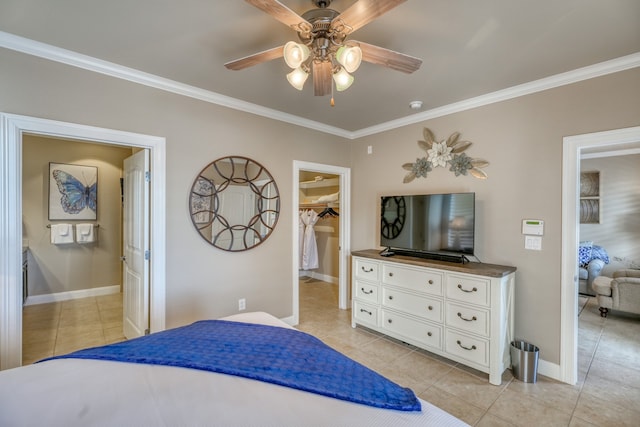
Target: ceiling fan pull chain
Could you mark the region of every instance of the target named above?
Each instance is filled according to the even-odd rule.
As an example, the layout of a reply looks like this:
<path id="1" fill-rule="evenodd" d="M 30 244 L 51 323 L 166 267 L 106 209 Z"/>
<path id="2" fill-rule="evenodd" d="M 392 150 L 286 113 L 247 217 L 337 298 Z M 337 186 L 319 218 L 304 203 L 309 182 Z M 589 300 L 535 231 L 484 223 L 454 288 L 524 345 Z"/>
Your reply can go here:
<path id="1" fill-rule="evenodd" d="M 335 106 L 334 95 L 334 83 L 332 80 L 331 85 L 331 95 L 330 106 L 333 107 Z"/>

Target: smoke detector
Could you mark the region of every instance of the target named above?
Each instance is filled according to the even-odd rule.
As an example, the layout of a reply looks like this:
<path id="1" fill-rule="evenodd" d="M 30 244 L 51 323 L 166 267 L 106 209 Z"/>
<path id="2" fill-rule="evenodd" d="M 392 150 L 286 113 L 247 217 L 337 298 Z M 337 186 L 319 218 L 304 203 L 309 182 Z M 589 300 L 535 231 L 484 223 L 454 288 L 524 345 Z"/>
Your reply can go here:
<path id="1" fill-rule="evenodd" d="M 409 105 L 409 107 L 413 110 L 419 110 L 422 108 L 423 104 L 423 102 L 421 101 L 411 101 Z"/>

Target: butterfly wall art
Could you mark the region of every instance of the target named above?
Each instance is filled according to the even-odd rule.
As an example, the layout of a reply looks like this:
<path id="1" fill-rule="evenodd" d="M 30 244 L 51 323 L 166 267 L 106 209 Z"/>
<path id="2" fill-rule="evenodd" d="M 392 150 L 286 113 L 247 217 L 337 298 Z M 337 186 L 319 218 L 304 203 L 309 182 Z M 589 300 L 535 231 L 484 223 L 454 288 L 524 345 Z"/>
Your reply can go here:
<path id="1" fill-rule="evenodd" d="M 56 163 L 49 163 L 49 220 L 97 220 L 98 167 Z"/>

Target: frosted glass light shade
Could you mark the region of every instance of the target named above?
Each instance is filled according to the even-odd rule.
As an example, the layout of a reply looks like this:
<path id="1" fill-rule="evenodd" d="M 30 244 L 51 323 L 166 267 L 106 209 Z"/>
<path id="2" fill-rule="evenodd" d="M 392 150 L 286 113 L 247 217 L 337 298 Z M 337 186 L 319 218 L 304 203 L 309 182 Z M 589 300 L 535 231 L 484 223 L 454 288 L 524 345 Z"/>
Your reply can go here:
<path id="1" fill-rule="evenodd" d="M 351 73 L 356 71 L 360 65 L 362 60 L 362 49 L 358 46 L 342 46 L 337 50 L 336 55 L 336 59 L 344 68 L 347 72 Z"/>
<path id="2" fill-rule="evenodd" d="M 283 53 L 284 59 L 287 65 L 291 68 L 295 69 L 299 67 L 309 56 L 310 52 L 309 48 L 305 45 L 297 43 L 290 41 L 285 44 Z"/>
<path id="3" fill-rule="evenodd" d="M 298 67 L 291 72 L 286 75 L 287 79 L 292 86 L 298 90 L 302 90 L 305 83 L 309 75 L 309 74 L 302 69 L 303 68 Z"/>
<path id="4" fill-rule="evenodd" d="M 354 81 L 354 77 L 347 72 L 344 68 L 340 68 L 339 72 L 334 73 L 333 78 L 336 85 L 336 91 L 343 91 L 347 89 L 351 86 Z"/>

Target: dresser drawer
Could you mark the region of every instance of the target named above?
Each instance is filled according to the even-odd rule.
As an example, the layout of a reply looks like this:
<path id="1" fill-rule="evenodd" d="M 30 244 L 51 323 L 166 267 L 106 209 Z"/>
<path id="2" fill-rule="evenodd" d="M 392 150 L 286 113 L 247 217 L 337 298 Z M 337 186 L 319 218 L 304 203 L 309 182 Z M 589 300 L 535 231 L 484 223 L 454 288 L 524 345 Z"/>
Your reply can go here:
<path id="1" fill-rule="evenodd" d="M 359 279 L 369 280 L 375 282 L 379 281 L 379 263 L 371 261 L 365 259 L 355 258 L 355 277 Z"/>
<path id="2" fill-rule="evenodd" d="M 443 319 L 442 301 L 437 299 L 411 294 L 394 289 L 383 287 L 382 292 L 382 306 L 392 308 L 404 312 L 425 318 L 425 319 L 441 323 Z"/>
<path id="3" fill-rule="evenodd" d="M 377 304 L 379 303 L 379 287 L 375 284 L 370 283 L 364 281 L 356 280 L 355 285 L 355 298 L 372 303 Z"/>
<path id="4" fill-rule="evenodd" d="M 442 295 L 443 274 L 437 271 L 433 271 L 424 269 L 414 269 L 395 266 L 397 265 L 382 264 L 382 277 L 381 279 L 383 283 L 408 289 L 440 296 Z"/>
<path id="5" fill-rule="evenodd" d="M 451 326 L 469 332 L 482 335 L 488 337 L 490 329 L 490 313 L 486 310 L 469 306 L 447 302 L 446 307 L 446 322 L 447 326 Z"/>
<path id="6" fill-rule="evenodd" d="M 393 312 L 382 309 L 382 328 L 388 331 L 394 336 L 400 336 L 411 340 L 416 341 L 425 346 L 434 348 L 440 350 L 442 349 L 442 327 L 429 323 L 418 321 Z"/>
<path id="7" fill-rule="evenodd" d="M 480 279 L 452 274 L 448 274 L 446 281 L 446 292 L 448 298 L 470 303 L 490 307 L 490 285 L 489 281 Z"/>
<path id="8" fill-rule="evenodd" d="M 473 337 L 447 329 L 445 333 L 445 349 L 446 353 L 456 356 L 485 367 L 489 365 L 489 341 L 477 337 Z"/>
<path id="9" fill-rule="evenodd" d="M 377 307 L 355 300 L 354 299 L 353 306 L 353 315 L 357 323 L 368 325 L 374 328 L 378 326 L 378 314 L 379 312 Z"/>

